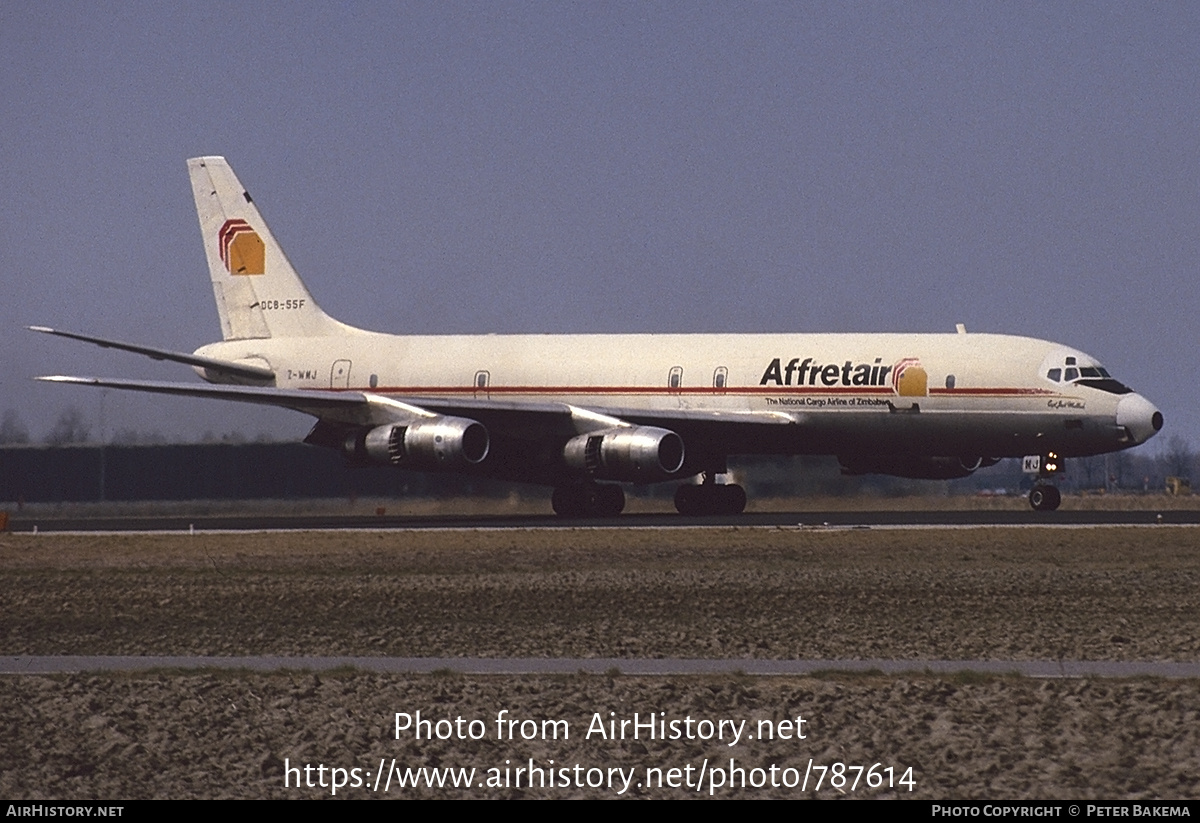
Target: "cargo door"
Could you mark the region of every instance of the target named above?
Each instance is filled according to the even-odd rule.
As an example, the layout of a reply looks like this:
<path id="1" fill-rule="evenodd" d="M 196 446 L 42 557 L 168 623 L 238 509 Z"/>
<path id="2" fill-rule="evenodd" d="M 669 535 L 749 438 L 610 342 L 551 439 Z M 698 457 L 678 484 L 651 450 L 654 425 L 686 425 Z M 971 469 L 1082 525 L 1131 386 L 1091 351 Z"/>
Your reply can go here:
<path id="1" fill-rule="evenodd" d="M 331 367 L 330 384 L 330 388 L 349 388 L 351 365 L 351 360 L 336 360 Z"/>

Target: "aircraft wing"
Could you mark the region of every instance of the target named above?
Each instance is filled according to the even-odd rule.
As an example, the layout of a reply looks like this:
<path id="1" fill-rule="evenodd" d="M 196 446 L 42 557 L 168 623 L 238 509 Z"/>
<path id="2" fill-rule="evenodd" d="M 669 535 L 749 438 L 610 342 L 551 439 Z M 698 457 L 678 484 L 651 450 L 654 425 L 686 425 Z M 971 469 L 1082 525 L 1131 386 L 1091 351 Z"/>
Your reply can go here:
<path id="1" fill-rule="evenodd" d="M 572 437 L 579 434 L 629 425 L 658 427 L 675 431 L 687 441 L 697 438 L 706 439 L 736 430 L 759 430 L 799 424 L 800 420 L 791 414 L 780 412 L 744 412 L 712 410 L 666 409 L 643 409 L 602 406 L 579 406 L 566 403 L 467 398 L 452 399 L 415 397 L 405 399 L 420 407 L 440 414 L 478 420 L 491 431 L 530 440 Z"/>
<path id="2" fill-rule="evenodd" d="M 37 377 L 39 381 L 250 403 L 292 409 L 332 423 L 360 426 L 377 425 L 439 415 L 457 416 L 477 419 L 490 429 L 532 439 L 575 434 L 629 424 L 651 425 L 688 430 L 728 425 L 757 426 L 795 425 L 799 420 L 783 412 L 735 412 L 715 410 L 648 410 L 644 409 L 576 406 L 564 403 L 463 398 L 452 399 L 419 397 L 400 399 L 374 393 L 355 391 L 310 390 L 71 376 L 53 375 Z"/>
<path id="3" fill-rule="evenodd" d="M 91 343 L 104 348 L 111 348 L 141 354 L 155 360 L 177 362 L 201 368 L 236 378 L 260 382 L 273 380 L 276 376 L 271 369 L 244 363 L 237 363 L 185 353 L 118 341 L 40 326 L 27 326 L 29 330 Z"/>
<path id="4" fill-rule="evenodd" d="M 573 404 L 462 398 L 451 399 L 414 397 L 407 400 L 421 407 L 449 415 L 469 417 L 553 412 L 559 414 L 567 413 L 581 419 L 596 418 L 597 424 L 593 428 L 605 428 L 624 423 L 670 427 L 679 423 L 717 423 L 757 425 L 790 425 L 799 422 L 794 415 L 784 412 L 763 412 L 677 409 L 653 409 L 600 406 L 577 406 Z"/>

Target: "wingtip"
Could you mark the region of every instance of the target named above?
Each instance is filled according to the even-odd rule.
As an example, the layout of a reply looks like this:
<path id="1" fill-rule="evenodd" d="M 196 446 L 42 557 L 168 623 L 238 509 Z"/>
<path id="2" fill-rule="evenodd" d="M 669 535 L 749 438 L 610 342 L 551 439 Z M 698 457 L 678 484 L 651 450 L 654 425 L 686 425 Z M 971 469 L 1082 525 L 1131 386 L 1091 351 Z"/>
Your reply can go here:
<path id="1" fill-rule="evenodd" d="M 86 384 L 97 382 L 95 378 L 61 375 L 45 375 L 43 376 L 37 376 L 33 379 L 44 382 L 61 383 Z"/>

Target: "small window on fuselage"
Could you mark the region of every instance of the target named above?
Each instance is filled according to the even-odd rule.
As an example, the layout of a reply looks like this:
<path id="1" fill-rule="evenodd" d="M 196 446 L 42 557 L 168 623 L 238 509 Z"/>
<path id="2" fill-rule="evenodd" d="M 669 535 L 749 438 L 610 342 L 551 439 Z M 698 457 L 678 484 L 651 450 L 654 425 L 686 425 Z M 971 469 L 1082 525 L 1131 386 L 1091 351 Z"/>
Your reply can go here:
<path id="1" fill-rule="evenodd" d="M 1062 370 L 1058 368 L 1053 368 L 1055 369 L 1050 369 L 1047 373 L 1047 378 L 1052 381 L 1057 382 L 1061 381 Z"/>

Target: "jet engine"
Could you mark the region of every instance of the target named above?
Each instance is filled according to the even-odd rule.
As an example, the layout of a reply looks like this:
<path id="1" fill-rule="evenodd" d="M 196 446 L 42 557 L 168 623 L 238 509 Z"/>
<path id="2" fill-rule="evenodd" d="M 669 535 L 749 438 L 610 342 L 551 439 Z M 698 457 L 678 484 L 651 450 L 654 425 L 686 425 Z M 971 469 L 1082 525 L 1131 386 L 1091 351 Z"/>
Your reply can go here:
<path id="1" fill-rule="evenodd" d="M 344 450 L 351 459 L 361 462 L 381 463 L 420 470 L 460 468 L 480 463 L 488 454 L 490 442 L 487 430 L 481 423 L 465 418 L 439 416 L 419 419 L 405 424 L 387 424 L 348 436 L 344 444 Z"/>
<path id="2" fill-rule="evenodd" d="M 839 455 L 838 459 L 844 475 L 882 474 L 914 479 L 950 479 L 967 477 L 980 468 L 993 465 L 999 462 L 999 458 L 922 456 L 918 455 Z"/>
<path id="3" fill-rule="evenodd" d="M 614 428 L 577 436 L 566 443 L 562 454 L 568 467 L 585 473 L 592 478 L 629 482 L 651 482 L 664 479 L 678 471 L 683 466 L 684 448 L 682 440 L 675 432 L 655 427 L 639 426 Z"/>

